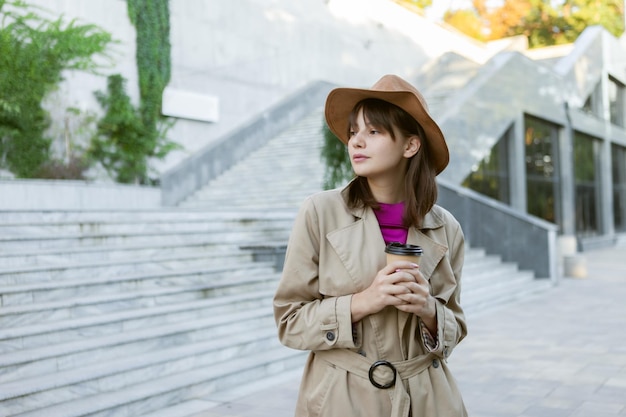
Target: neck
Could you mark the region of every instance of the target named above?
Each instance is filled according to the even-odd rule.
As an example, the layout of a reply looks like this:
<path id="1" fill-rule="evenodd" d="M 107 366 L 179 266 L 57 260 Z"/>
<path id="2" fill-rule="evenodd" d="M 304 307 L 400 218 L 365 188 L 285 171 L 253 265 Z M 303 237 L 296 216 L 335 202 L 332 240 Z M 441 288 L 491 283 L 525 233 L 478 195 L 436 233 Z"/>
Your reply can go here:
<path id="1" fill-rule="evenodd" d="M 375 200 L 380 203 L 393 204 L 399 203 L 404 201 L 404 194 L 402 185 L 394 184 L 396 183 L 385 184 L 375 183 L 377 182 L 368 180 L 369 187 Z"/>

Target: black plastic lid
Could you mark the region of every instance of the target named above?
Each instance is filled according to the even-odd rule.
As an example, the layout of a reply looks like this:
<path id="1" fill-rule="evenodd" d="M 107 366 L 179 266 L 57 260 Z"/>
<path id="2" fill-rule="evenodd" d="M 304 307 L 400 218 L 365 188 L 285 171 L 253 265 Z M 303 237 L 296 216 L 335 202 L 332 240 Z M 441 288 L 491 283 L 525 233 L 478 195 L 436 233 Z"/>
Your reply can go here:
<path id="1" fill-rule="evenodd" d="M 424 253 L 420 246 L 408 244 L 403 244 L 399 242 L 392 242 L 386 245 L 385 252 L 388 253 L 397 255 L 414 256 L 420 256 Z"/>

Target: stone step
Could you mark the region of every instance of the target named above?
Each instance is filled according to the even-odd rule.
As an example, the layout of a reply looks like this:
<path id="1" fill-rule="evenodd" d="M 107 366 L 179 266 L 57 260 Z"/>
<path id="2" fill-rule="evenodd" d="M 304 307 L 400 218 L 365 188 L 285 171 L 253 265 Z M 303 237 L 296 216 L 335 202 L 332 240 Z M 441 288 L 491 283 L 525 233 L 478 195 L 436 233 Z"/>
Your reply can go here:
<path id="1" fill-rule="evenodd" d="M 79 278 L 88 275 L 91 279 L 99 277 L 144 272 L 156 272 L 176 270 L 180 268 L 193 268 L 218 266 L 228 264 L 251 262 L 254 256 L 248 251 L 233 250 L 227 251 L 208 250 L 191 251 L 184 253 L 162 254 L 158 256 L 138 257 L 128 257 L 112 260 L 95 260 L 80 262 L 64 262 L 54 265 L 50 264 L 26 266 L 4 267 L 0 268 L 0 286 L 31 284 L 36 282 L 55 281 Z"/>
<path id="2" fill-rule="evenodd" d="M 516 277 L 520 272 L 516 264 L 510 263 L 486 263 L 487 267 L 480 265 L 474 267 L 471 265 L 466 269 L 464 265 L 462 281 L 463 283 L 463 291 L 468 291 L 474 288 L 480 288 L 494 284 L 497 285 L 502 282 L 506 283 L 510 277 Z"/>
<path id="3" fill-rule="evenodd" d="M 208 233 L 202 230 L 166 231 L 155 231 L 135 232 L 131 234 L 107 233 L 99 233 L 83 234 L 75 233 L 31 235 L 27 236 L 0 236 L 0 251 L 12 251 L 13 253 L 25 250 L 40 248 L 87 246 L 114 245 L 120 244 L 125 245 L 153 243 L 157 241 L 168 242 L 192 242 L 201 239 L 215 243 L 252 242 L 266 240 L 287 240 L 289 231 L 280 227 L 269 227 L 262 230 L 236 231 L 226 228 Z"/>
<path id="4" fill-rule="evenodd" d="M 176 242 L 167 241 L 163 242 L 148 242 L 128 245 L 112 245 L 72 247 L 70 251 L 67 247 L 35 248 L 27 250 L 0 252 L 0 269 L 18 269 L 22 266 L 31 265 L 29 266 L 44 265 L 51 266 L 64 265 L 69 262 L 82 263 L 80 262 L 111 261 L 119 260 L 125 263 L 128 259 L 157 258 L 167 255 L 173 256 L 198 253 L 205 253 L 207 257 L 223 257 L 227 259 L 233 257 L 240 257 L 246 251 L 241 251 L 238 242 L 227 243 L 211 241 L 201 237 L 190 241 Z"/>
<path id="5" fill-rule="evenodd" d="M 299 154 L 285 155 L 278 155 L 275 153 L 264 155 L 259 154 L 253 155 L 248 159 L 241 163 L 232 167 L 228 174 L 215 179 L 205 187 L 205 190 L 216 189 L 218 185 L 234 183 L 236 177 L 241 178 L 240 175 L 248 175 L 245 182 L 240 182 L 240 187 L 249 188 L 249 184 L 259 184 L 263 178 L 270 177 L 280 181 L 270 185 L 278 187 L 286 187 L 291 184 L 300 183 L 314 183 L 316 178 L 310 174 L 323 174 L 324 170 L 323 162 L 319 156 L 319 150 L 322 146 L 314 146 L 313 148 L 309 147 L 303 150 L 298 150 Z M 257 176 L 251 176 L 255 174 L 256 172 Z"/>
<path id="6" fill-rule="evenodd" d="M 207 209 L 209 210 L 215 207 L 223 206 L 225 202 L 218 199 L 210 199 L 204 200 L 192 200 L 185 202 L 190 207 L 195 207 Z M 273 210 L 278 205 L 275 203 L 269 202 L 261 198 L 257 199 L 249 198 L 239 204 L 248 204 L 252 207 L 253 206 L 259 210 Z M 302 198 L 286 198 L 280 201 L 280 208 L 289 208 L 296 211 L 299 208 L 306 197 L 303 194 Z"/>
<path id="7" fill-rule="evenodd" d="M 47 233 L 52 234 L 84 235 L 101 234 L 127 234 L 151 232 L 167 232 L 178 231 L 185 232 L 190 231 L 221 232 L 225 230 L 234 230 L 241 231 L 273 229 L 277 227 L 289 227 L 293 221 L 293 215 L 262 219 L 255 218 L 222 220 L 216 219 L 187 219 L 183 218 L 173 219 L 157 219 L 146 221 L 141 219 L 131 220 L 123 220 L 105 219 L 75 222 L 16 222 L 0 224 L 0 236 L 39 236 Z"/>
<path id="8" fill-rule="evenodd" d="M 304 184 L 296 184 L 286 189 L 279 188 L 275 189 L 266 185 L 260 185 L 257 187 L 264 187 L 265 191 L 257 190 L 251 190 L 243 195 L 234 197 L 217 190 L 209 191 L 200 191 L 186 201 L 191 202 L 205 201 L 211 203 L 219 203 L 214 205 L 216 210 L 225 205 L 231 205 L 239 207 L 257 207 L 252 204 L 264 203 L 276 207 L 285 207 L 284 201 L 289 201 L 289 209 L 293 211 L 293 204 L 299 204 L 303 202 L 305 198 L 312 194 L 321 190 L 319 186 Z M 268 193 L 272 194 L 271 200 L 268 199 Z"/>
<path id="9" fill-rule="evenodd" d="M 177 403 L 173 405 L 154 411 L 142 414 L 141 417 L 198 417 L 202 415 L 206 415 L 218 404 L 209 401 L 198 399 L 194 399 Z M 293 380 L 298 376 L 294 375 Z"/>
<path id="10" fill-rule="evenodd" d="M 171 286 L 177 286 L 226 283 L 236 282 L 254 285 L 256 277 L 270 280 L 274 275 L 274 264 L 267 262 L 255 262 L 247 265 L 241 264 L 218 266 L 201 268 L 181 269 L 173 271 L 130 274 L 115 276 L 94 277 L 48 282 L 0 287 L 0 298 L 2 306 L 46 302 L 74 297 L 80 297 L 89 295 L 119 293 L 141 289 L 159 288 Z"/>
<path id="11" fill-rule="evenodd" d="M 487 269 L 495 265 L 498 265 L 502 263 L 501 258 L 498 256 L 485 254 L 485 252 L 481 250 L 474 249 L 468 250 L 466 247 L 463 269 L 464 273 L 467 272 L 478 272 L 482 269 Z"/>
<path id="12" fill-rule="evenodd" d="M 182 402 L 173 406 L 150 412 L 141 415 L 140 417 L 189 417 L 212 416 L 212 410 L 215 406 L 230 402 L 249 395 L 265 390 L 269 387 L 278 387 L 298 380 L 302 373 L 303 366 L 299 366 L 294 369 L 284 371 L 278 374 L 266 376 L 260 380 L 244 381 L 233 388 L 224 390 L 219 389 L 200 400 L 196 399 Z"/>
<path id="13" fill-rule="evenodd" d="M 209 212 L 202 210 L 194 210 L 182 208 L 166 208 L 135 210 L 66 210 L 32 211 L 21 210 L 17 211 L 5 210 L 0 210 L 0 225 L 24 226 L 56 223 L 63 224 L 86 223 L 102 223 L 113 222 L 122 223 L 143 222 L 150 223 L 200 220 L 212 222 L 272 220 L 293 217 L 294 213 L 289 211 L 260 212 L 246 208 L 227 207 L 229 208 Z"/>

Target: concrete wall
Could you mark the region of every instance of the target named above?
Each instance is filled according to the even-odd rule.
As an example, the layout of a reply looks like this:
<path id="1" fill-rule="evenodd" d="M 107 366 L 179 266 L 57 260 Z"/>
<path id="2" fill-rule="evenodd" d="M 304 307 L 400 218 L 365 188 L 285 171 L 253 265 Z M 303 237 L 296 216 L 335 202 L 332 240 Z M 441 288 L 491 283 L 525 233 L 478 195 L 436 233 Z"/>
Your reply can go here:
<path id="1" fill-rule="evenodd" d="M 467 244 L 472 247 L 484 248 L 488 254 L 498 254 L 506 262 L 516 262 L 520 268 L 534 271 L 536 278 L 549 278 L 555 283 L 559 280 L 557 249 L 557 237 L 558 227 L 553 224 L 519 211 L 513 210 L 508 206 L 483 196 L 468 189 L 439 179 L 439 194 L 438 203 L 450 210 L 462 227 Z"/>
<path id="2" fill-rule="evenodd" d="M 151 209 L 160 207 L 161 199 L 160 188 L 109 184 L 97 184 L 80 181 L 14 180 L 0 181 L 0 210 L 47 210 L 68 209 L 72 210 L 91 209 Z"/>
<path id="3" fill-rule="evenodd" d="M 338 85 L 369 86 L 386 73 L 396 73 L 411 79 L 432 58 L 448 51 L 455 51 L 482 63 L 498 49 L 507 48 L 506 41 L 490 45 L 481 44 L 408 11 L 390 0 L 245 0 L 231 1 L 209 0 L 170 1 L 172 57 L 172 76 L 169 88 L 182 92 L 191 92 L 218 99 L 219 122 L 211 123 L 181 118 L 170 132 L 170 137 L 184 146 L 184 150 L 174 152 L 164 161 L 155 163 L 156 171 L 163 172 L 172 168 L 185 158 L 231 131 L 248 123 L 285 97 L 313 81 L 322 80 Z M 121 73 L 129 80 L 128 88 L 132 98 L 137 99 L 137 75 L 134 61 L 135 47 L 135 31 L 127 16 L 126 2 L 122 0 L 31 0 L 27 2 L 49 9 L 51 13 L 98 25 L 113 33 L 119 44 L 115 45 L 115 66 L 104 70 L 104 74 Z M 86 110 L 100 111 L 92 92 L 105 89 L 105 77 L 73 73 L 66 75 L 66 81 L 48 102 L 55 122 L 56 136 L 62 138 L 65 108 L 71 106 Z"/>
<path id="4" fill-rule="evenodd" d="M 51 136 L 54 140 L 53 148 L 58 152 L 64 152 L 64 139 L 66 122 L 69 127 L 71 140 L 75 144 L 83 144 L 88 141 L 89 135 L 84 126 L 87 113 L 101 114 L 102 111 L 94 96 L 94 91 L 106 91 L 106 75 L 120 73 L 128 79 L 127 92 L 136 102 L 138 97 L 137 74 L 135 59 L 135 31 L 128 18 L 126 0 L 27 0 L 28 4 L 39 8 L 38 13 L 50 19 L 56 19 L 63 15 L 66 23 L 73 19 L 77 19 L 77 24 L 94 24 L 111 33 L 117 42 L 111 46 L 109 51 L 110 59 L 102 58 L 96 60 L 103 65 L 99 75 L 76 71 L 66 71 L 63 75 L 65 81 L 60 84 L 58 89 L 49 95 L 44 106 L 50 113 L 52 119 Z M 82 116 L 65 112 L 68 107 L 80 109 Z"/>

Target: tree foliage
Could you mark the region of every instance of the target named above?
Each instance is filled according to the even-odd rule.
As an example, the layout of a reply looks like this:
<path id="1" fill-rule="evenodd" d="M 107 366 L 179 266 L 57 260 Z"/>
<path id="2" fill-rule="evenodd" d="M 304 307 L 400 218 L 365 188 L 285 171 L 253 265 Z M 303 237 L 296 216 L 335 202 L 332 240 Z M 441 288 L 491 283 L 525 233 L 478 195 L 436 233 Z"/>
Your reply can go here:
<path id="1" fill-rule="evenodd" d="M 322 160 L 326 168 L 324 176 L 323 189 L 331 189 L 339 186 L 351 179 L 354 175 L 347 150 L 346 146 L 333 134 L 324 122 L 322 132 L 324 139 L 321 155 Z"/>
<path id="2" fill-rule="evenodd" d="M 413 6 L 422 9 L 426 8 L 432 5 L 432 0 L 395 0 L 396 2 L 406 6 Z"/>
<path id="3" fill-rule="evenodd" d="M 97 133 L 92 139 L 88 153 L 90 158 L 101 163 L 108 173 L 118 181 L 124 183 L 141 182 L 147 170 L 147 159 L 145 155 L 149 152 L 144 137 L 146 133 L 144 125 L 138 112 L 132 104 L 125 87 L 126 81 L 120 74 L 107 77 L 107 93 L 99 91 L 95 93 L 97 100 L 105 111 L 105 115 L 97 124 Z"/>
<path id="4" fill-rule="evenodd" d="M 151 184 L 150 176 L 149 159 L 154 158 L 161 159 L 178 146 L 166 140 L 167 129 L 169 125 L 164 123 L 159 125 L 160 129 L 155 131 L 145 123 L 140 110 L 136 109 L 126 91 L 126 80 L 119 73 L 108 77 L 106 92 L 96 92 L 96 98 L 105 111 L 104 117 L 98 121 L 96 134 L 92 139 L 88 154 L 91 159 L 99 162 L 116 181 L 123 183 Z"/>
<path id="5" fill-rule="evenodd" d="M 616 36 L 620 36 L 624 30 L 624 3 L 620 0 L 567 0 L 560 2 L 554 2 L 542 0 L 504 0 L 499 7 L 487 7 L 488 2 L 484 0 L 472 0 L 472 7 L 468 9 L 448 11 L 444 16 L 444 21 L 450 24 L 468 35 L 481 40 L 493 40 L 516 35 L 523 35 L 527 37 L 531 48 L 570 43 L 576 40 L 586 27 L 593 25 L 601 25 L 608 31 Z M 475 30 L 477 26 L 481 27 L 479 31 Z"/>
<path id="6" fill-rule="evenodd" d="M 78 24 L 75 19 L 66 23 L 62 17 L 55 20 L 51 20 L 41 16 L 40 12 L 21 1 L 0 0 L 0 98 L 0 168 L 8 169 L 18 177 L 27 178 L 35 177 L 44 163 L 49 159 L 51 140 L 45 133 L 50 124 L 49 114 L 42 108 L 43 99 L 62 81 L 62 71 L 67 70 L 95 71 L 98 67 L 93 60 L 94 55 L 106 56 L 105 51 L 112 39 L 111 35 L 94 25 Z"/>

